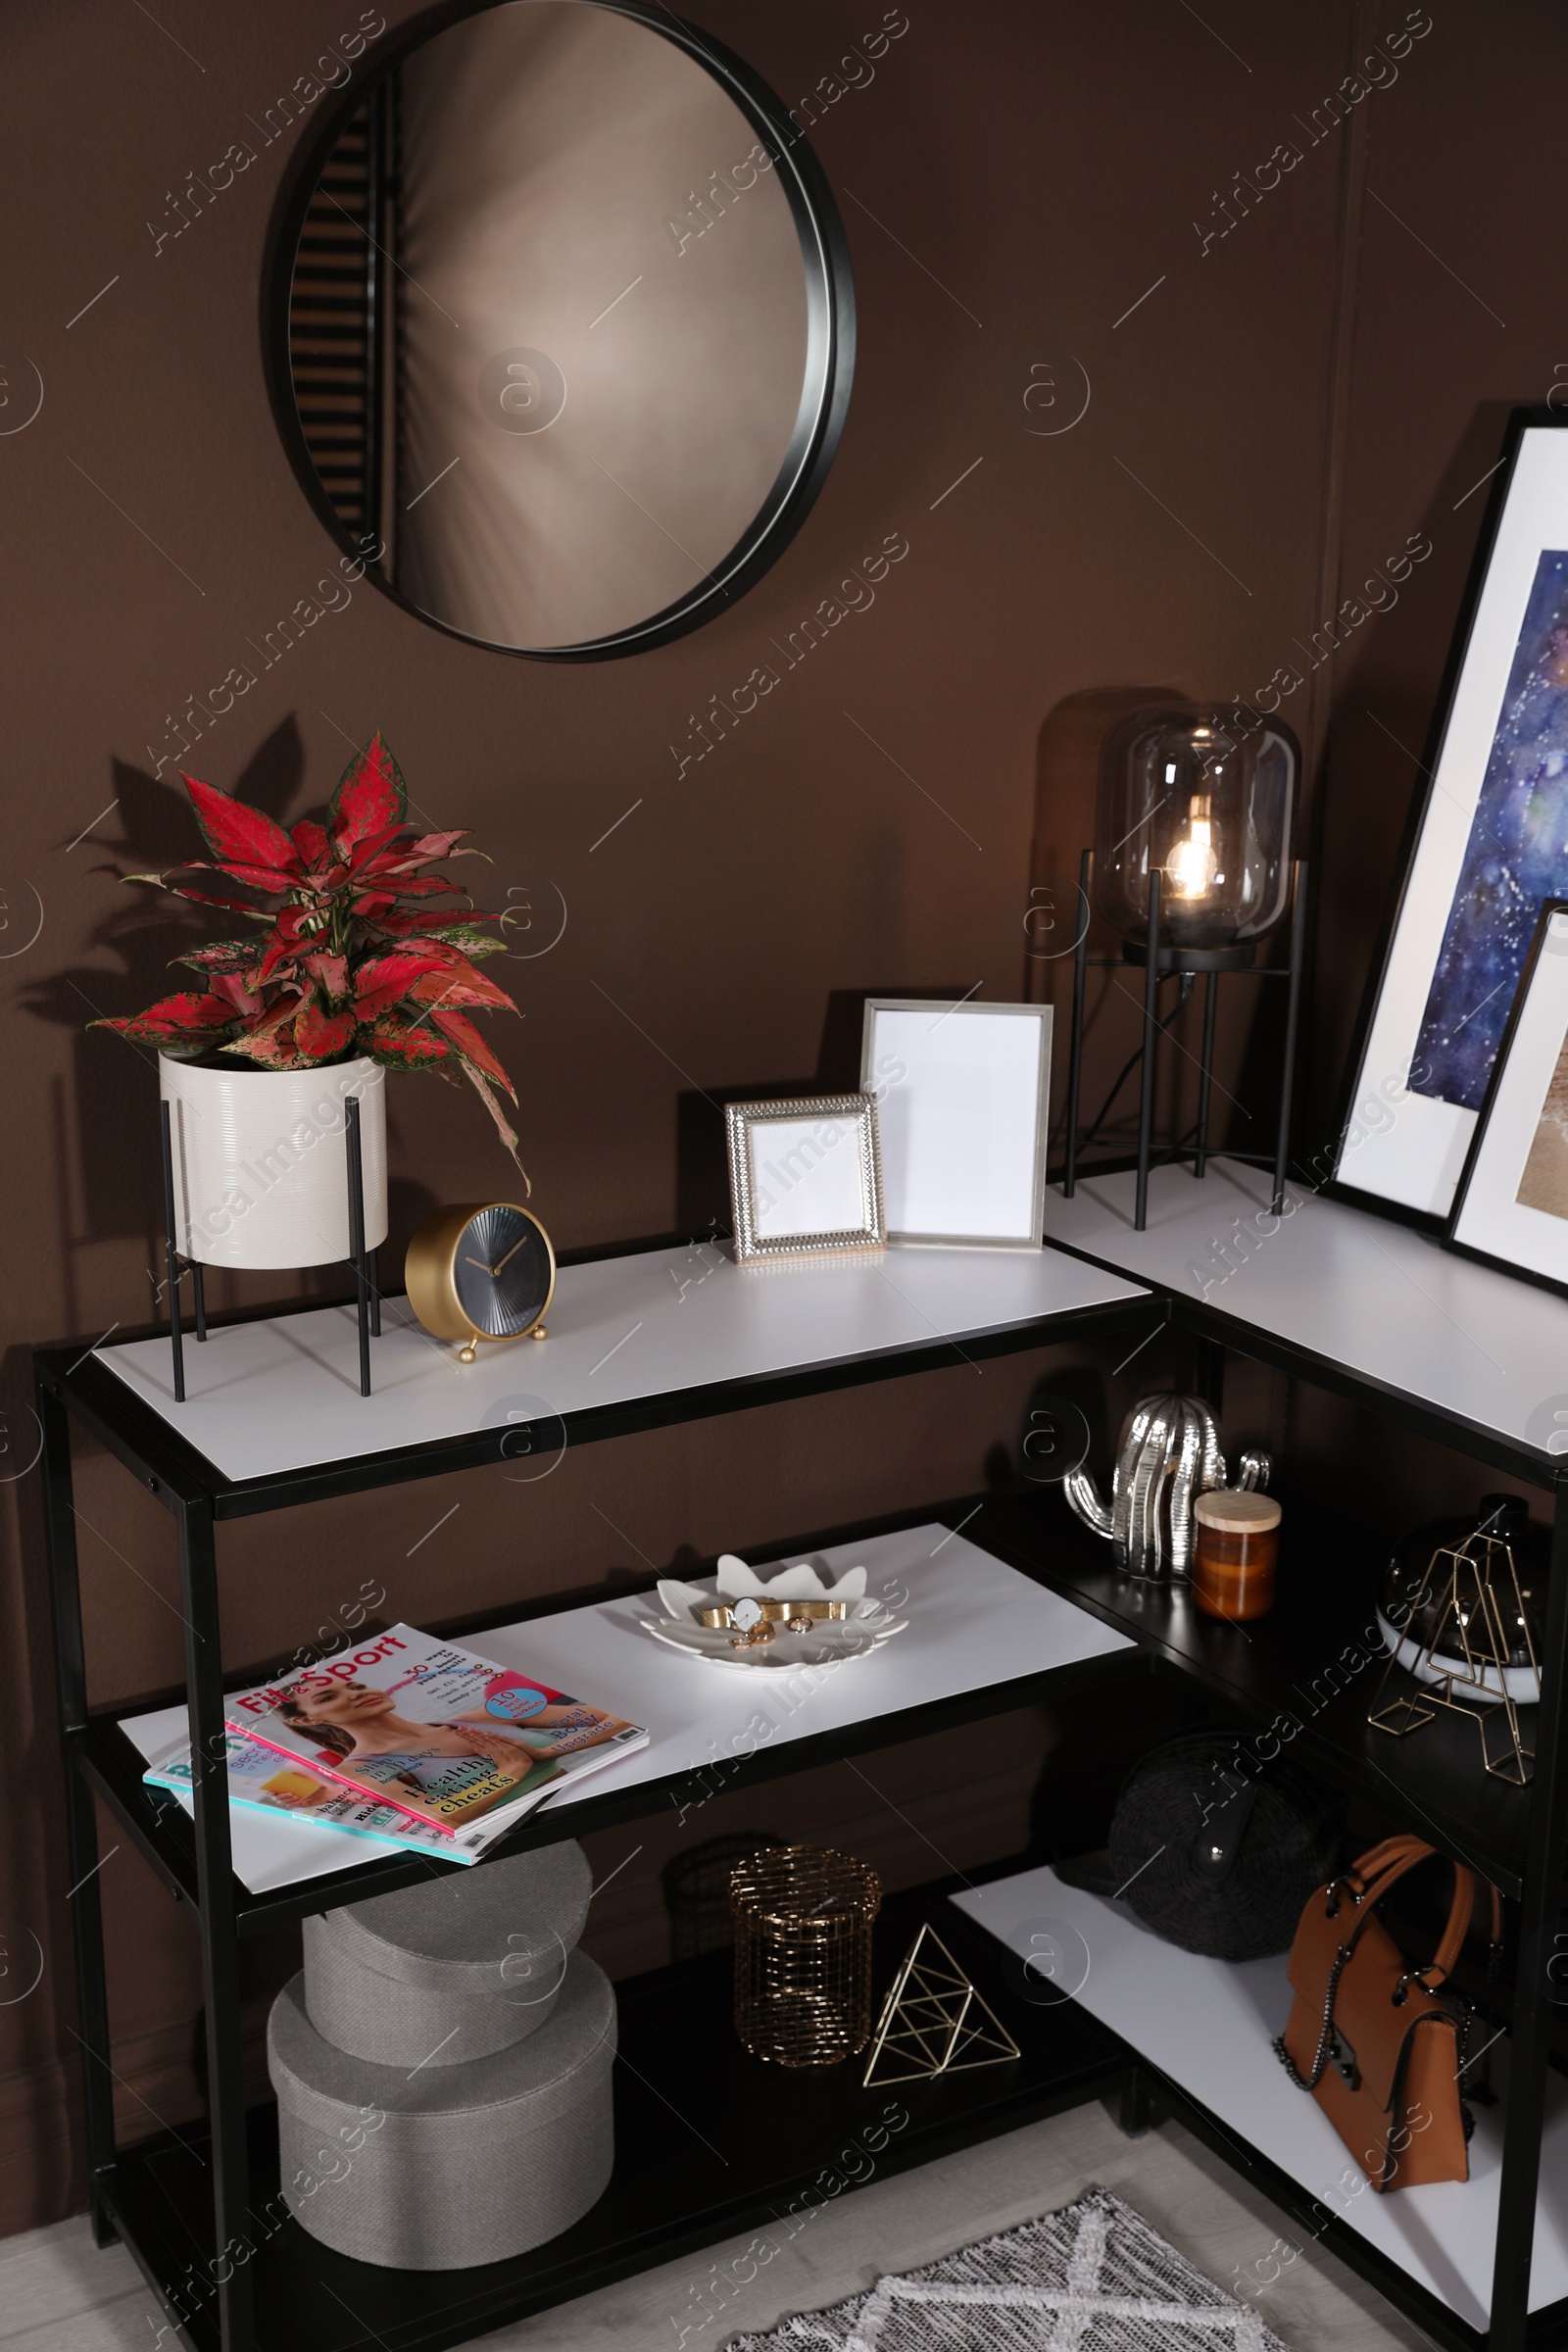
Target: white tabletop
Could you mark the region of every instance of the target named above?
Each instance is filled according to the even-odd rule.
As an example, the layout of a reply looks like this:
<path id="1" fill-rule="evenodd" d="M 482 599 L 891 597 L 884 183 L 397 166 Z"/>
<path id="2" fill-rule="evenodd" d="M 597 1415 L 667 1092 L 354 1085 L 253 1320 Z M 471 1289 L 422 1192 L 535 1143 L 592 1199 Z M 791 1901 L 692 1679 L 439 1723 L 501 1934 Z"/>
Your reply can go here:
<path id="1" fill-rule="evenodd" d="M 717 1665 L 657 1642 L 640 1621 L 662 1612 L 654 1593 L 596 1603 L 474 1634 L 466 1643 L 482 1656 L 648 1727 L 649 1744 L 576 1780 L 544 1801 L 556 1813 L 605 1793 L 695 1771 L 703 1780 L 684 1793 L 684 1820 L 735 1785 L 739 1764 L 759 1750 L 1130 1648 L 1132 1641 L 939 1524 L 929 1523 L 852 1544 L 788 1555 L 814 1564 L 830 1584 L 852 1565 L 867 1566 L 867 1593 L 891 1605 L 907 1627 L 871 1654 L 829 1666 L 783 1672 Z M 398 1850 L 334 1831 L 235 1807 L 230 1814 L 234 1868 L 252 1891 L 265 1891 Z M 122 1728 L 148 1758 L 182 1735 L 186 1710 L 174 1707 L 124 1719 Z"/>
<path id="2" fill-rule="evenodd" d="M 1236 1965 L 1188 1953 L 1154 1936 L 1125 1907 L 1065 1886 L 1047 1867 L 954 1896 L 955 1903 L 1021 1958 L 1032 1956 L 1044 1998 L 1056 1984 L 1475 2328 L 1487 2328 L 1499 2191 L 1504 2105 L 1477 2106 L 1467 2180 L 1374 2193 L 1320 2107 L 1290 2082 L 1271 2045 L 1286 2024 L 1292 2002 L 1285 1955 Z M 1532 2311 L 1568 2295 L 1568 2083 L 1549 2075 L 1530 2295 Z M 1267 2293 L 1252 2306 L 1269 2323 Z"/>
<path id="3" fill-rule="evenodd" d="M 230 1480 L 306 1470 L 312 1465 L 703 1387 L 886 1354 L 1020 1327 L 1059 1313 L 1138 1299 L 1141 1287 L 1053 1250 L 898 1247 L 879 1256 L 806 1259 L 738 1267 L 723 1250 L 698 1245 L 589 1261 L 561 1270 L 544 1341 L 482 1347 L 473 1365 L 423 1332 L 401 1297 L 384 1302 L 382 1336 L 370 1343 L 372 1396 L 359 1396 L 357 1320 L 352 1308 L 336 1306 L 218 1328 L 202 1346 L 185 1334 L 186 1402 L 175 1404 L 168 1337 L 99 1348 L 96 1356 Z"/>
<path id="4" fill-rule="evenodd" d="M 1200 1180 L 1174 1164 L 1152 1173 L 1147 1231 L 1133 1230 L 1135 1176 L 1130 1172 L 1081 1181 L 1071 1201 L 1048 1188 L 1045 1214 L 1046 1239 L 1089 1253 L 1178 1298 L 1195 1299 L 1397 1391 L 1411 1395 L 1513 1443 L 1568 1454 L 1568 1299 L 1443 1250 L 1435 1239 L 1386 1218 L 1288 1186 L 1289 1212 L 1278 1221 L 1268 1213 L 1272 1188 L 1269 1174 L 1221 1159 Z"/>

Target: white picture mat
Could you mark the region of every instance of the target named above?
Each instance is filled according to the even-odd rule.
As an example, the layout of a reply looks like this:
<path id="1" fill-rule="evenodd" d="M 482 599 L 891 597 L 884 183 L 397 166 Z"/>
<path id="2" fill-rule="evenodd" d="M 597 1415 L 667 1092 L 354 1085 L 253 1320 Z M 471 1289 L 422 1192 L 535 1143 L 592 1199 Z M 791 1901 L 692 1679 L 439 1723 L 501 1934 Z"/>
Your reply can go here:
<path id="1" fill-rule="evenodd" d="M 745 1139 L 751 1161 L 754 1230 L 759 1239 L 773 1241 L 837 1234 L 865 1229 L 870 1186 L 865 1157 L 870 1148 L 870 1124 L 866 1118 L 797 1116 L 748 1120 Z"/>
<path id="2" fill-rule="evenodd" d="M 1453 1236 L 1464 1246 L 1568 1283 L 1568 1220 L 1520 1203 L 1516 1197 L 1548 1087 L 1568 1031 L 1568 914 L 1550 917 L 1548 937 L 1536 960 Z"/>
<path id="3" fill-rule="evenodd" d="M 862 1085 L 878 1097 L 884 1201 L 889 1239 L 909 1238 L 1039 1245 L 1052 1014 L 1049 1005 L 925 1004 L 909 1005 L 869 999 L 863 1019 Z"/>
<path id="4" fill-rule="evenodd" d="M 1340 1171 L 1345 1182 L 1414 1209 L 1446 1216 L 1450 1209 L 1475 1123 L 1475 1112 L 1404 1090 L 1458 880 L 1525 612 L 1544 549 L 1568 547 L 1568 430 L 1530 426 L 1523 434 L 1433 779 L 1421 832 L 1391 947 L 1378 1006 L 1365 1044 L 1350 1108 L 1352 1121 L 1367 1103 L 1376 1129 L 1362 1136 Z"/>

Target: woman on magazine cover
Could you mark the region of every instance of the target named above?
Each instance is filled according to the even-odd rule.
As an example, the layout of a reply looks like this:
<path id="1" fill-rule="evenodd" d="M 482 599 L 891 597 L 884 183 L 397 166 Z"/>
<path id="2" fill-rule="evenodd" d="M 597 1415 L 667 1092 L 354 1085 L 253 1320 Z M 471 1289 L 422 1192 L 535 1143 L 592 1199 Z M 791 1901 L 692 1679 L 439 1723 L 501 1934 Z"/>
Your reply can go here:
<path id="1" fill-rule="evenodd" d="M 564 1775 L 564 1756 L 609 1740 L 633 1727 L 620 1719 L 576 1702 L 545 1704 L 522 1723 L 505 1723 L 479 1709 L 439 1722 L 411 1722 L 397 1714 L 393 1695 L 355 1681 L 308 1686 L 279 1701 L 280 1717 L 316 1742 L 351 1762 L 378 1762 L 377 1783 L 390 1772 L 417 1793 L 440 1782 L 451 1759 L 480 1758 L 493 1773 L 514 1784 L 516 1795 Z"/>

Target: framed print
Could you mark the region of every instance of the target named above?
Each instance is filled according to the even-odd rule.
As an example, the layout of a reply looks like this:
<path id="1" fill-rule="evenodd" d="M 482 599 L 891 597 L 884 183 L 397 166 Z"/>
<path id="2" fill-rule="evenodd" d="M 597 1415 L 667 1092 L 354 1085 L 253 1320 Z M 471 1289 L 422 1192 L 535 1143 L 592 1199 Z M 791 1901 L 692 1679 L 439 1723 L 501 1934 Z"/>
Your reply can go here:
<path id="1" fill-rule="evenodd" d="M 730 1103 L 725 1112 L 737 1263 L 808 1254 L 881 1250 L 886 1239 L 878 1145 L 877 1105 L 870 1094 Z"/>
<path id="2" fill-rule="evenodd" d="M 1046 1005 L 867 998 L 863 1017 L 861 1084 L 878 1101 L 889 1241 L 1028 1248 L 1042 1245 L 1052 1016 Z"/>
<path id="3" fill-rule="evenodd" d="M 1516 411 L 1445 684 L 1427 765 L 1429 788 L 1413 813 L 1398 894 L 1364 1006 L 1331 1190 L 1341 1198 L 1366 1197 L 1415 1221 L 1436 1224 L 1449 1211 L 1541 908 L 1568 883 L 1568 416 Z"/>
<path id="4" fill-rule="evenodd" d="M 1551 900 L 1543 910 L 1516 996 L 1513 1001 L 1456 1194 L 1445 1246 L 1568 1295 L 1568 900 Z"/>

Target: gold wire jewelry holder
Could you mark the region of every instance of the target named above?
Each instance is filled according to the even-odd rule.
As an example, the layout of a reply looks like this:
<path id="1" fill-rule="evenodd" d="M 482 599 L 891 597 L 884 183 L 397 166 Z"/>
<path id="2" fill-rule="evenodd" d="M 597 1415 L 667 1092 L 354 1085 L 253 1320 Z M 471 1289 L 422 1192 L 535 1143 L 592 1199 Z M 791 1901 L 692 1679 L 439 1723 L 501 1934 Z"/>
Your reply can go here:
<path id="1" fill-rule="evenodd" d="M 1477 1726 L 1486 1772 L 1515 1787 L 1527 1786 L 1531 1780 L 1535 1752 L 1523 1744 L 1517 1706 L 1506 1685 L 1515 1628 L 1526 1648 L 1535 1700 L 1540 1700 L 1541 1676 L 1511 1545 L 1504 1539 L 1477 1530 L 1456 1544 L 1438 1547 L 1429 1561 L 1409 1615 L 1418 1623 L 1430 1605 L 1434 1612 L 1413 1672 L 1418 1689 L 1386 1704 L 1381 1703 L 1390 1675 L 1399 1663 L 1396 1653 L 1389 1658 L 1368 1719 L 1370 1726 L 1401 1739 L 1433 1720 L 1440 1707 L 1468 1719 Z M 1494 1702 L 1485 1706 L 1453 1694 L 1458 1690 L 1495 1691 Z M 1499 1720 L 1506 1727 L 1507 1746 L 1492 1735 Z"/>
<path id="2" fill-rule="evenodd" d="M 934 2077 L 1017 2060 L 1022 2053 L 930 1926 L 923 1924 L 886 1997 L 861 2087 Z"/>
<path id="3" fill-rule="evenodd" d="M 863 2047 L 871 2030 L 871 1928 L 881 1903 L 881 1881 L 867 1865 L 831 1849 L 801 1844 L 760 1850 L 736 1865 L 730 1881 L 730 1902 L 736 1925 L 734 2019 L 737 2035 L 753 2056 L 787 2068 L 835 2065 Z"/>

